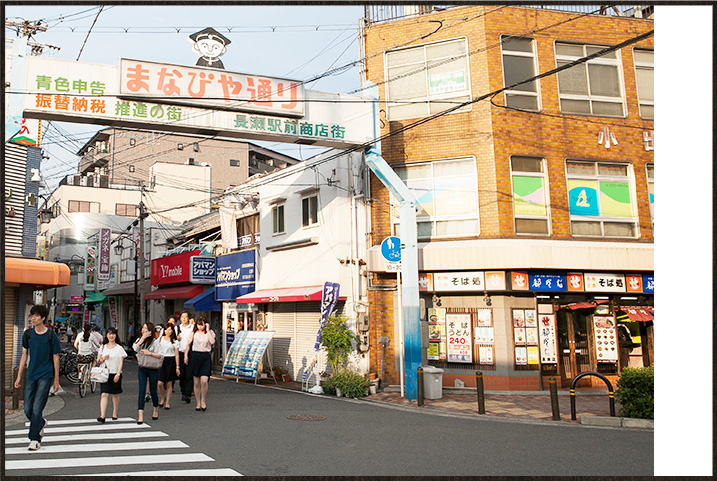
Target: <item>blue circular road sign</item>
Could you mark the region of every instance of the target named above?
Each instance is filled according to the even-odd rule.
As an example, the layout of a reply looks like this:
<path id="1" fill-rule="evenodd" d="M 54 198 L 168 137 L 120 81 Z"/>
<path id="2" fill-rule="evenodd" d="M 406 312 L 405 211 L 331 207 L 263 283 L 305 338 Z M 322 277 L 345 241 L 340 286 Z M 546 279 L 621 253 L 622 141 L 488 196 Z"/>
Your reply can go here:
<path id="1" fill-rule="evenodd" d="M 401 245 L 400 238 L 393 236 L 391 236 L 384 239 L 381 244 L 381 254 L 387 261 L 392 262 L 401 262 Z"/>

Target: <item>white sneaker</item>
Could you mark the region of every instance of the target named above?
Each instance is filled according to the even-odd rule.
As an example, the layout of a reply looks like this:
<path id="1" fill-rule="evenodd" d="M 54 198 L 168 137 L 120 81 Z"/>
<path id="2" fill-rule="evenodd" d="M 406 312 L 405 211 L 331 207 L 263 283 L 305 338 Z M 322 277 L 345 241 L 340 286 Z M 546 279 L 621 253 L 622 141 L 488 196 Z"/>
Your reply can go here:
<path id="1" fill-rule="evenodd" d="M 28 450 L 33 451 L 39 450 L 41 446 L 40 442 L 36 441 L 32 440 L 34 441 L 31 441 L 28 447 Z"/>

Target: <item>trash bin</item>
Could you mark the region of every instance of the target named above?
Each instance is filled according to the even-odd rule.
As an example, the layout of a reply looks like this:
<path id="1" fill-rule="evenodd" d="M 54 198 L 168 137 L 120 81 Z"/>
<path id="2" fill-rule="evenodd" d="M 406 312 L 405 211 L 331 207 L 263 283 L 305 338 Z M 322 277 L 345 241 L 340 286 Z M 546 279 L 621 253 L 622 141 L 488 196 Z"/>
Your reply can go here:
<path id="1" fill-rule="evenodd" d="M 424 396 L 425 399 L 442 399 L 442 378 L 443 370 L 432 366 L 423 366 Z"/>

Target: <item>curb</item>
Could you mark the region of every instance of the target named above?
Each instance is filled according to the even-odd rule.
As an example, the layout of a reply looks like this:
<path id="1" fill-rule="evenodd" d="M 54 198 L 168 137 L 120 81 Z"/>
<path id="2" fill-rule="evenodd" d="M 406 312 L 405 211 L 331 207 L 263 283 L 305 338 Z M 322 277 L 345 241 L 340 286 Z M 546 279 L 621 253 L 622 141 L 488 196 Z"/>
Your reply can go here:
<path id="1" fill-rule="evenodd" d="M 584 425 L 592 426 L 615 427 L 645 429 L 654 429 L 654 420 L 617 417 L 594 416 L 590 415 L 584 415 L 580 417 L 580 423 Z"/>
<path id="2" fill-rule="evenodd" d="M 61 410 L 65 406 L 65 402 L 59 395 L 49 397 L 43 413 L 46 416 L 50 415 Z M 19 411 L 19 412 L 11 414 L 5 416 L 5 426 L 19 423 L 23 423 L 27 420 L 23 410 Z"/>

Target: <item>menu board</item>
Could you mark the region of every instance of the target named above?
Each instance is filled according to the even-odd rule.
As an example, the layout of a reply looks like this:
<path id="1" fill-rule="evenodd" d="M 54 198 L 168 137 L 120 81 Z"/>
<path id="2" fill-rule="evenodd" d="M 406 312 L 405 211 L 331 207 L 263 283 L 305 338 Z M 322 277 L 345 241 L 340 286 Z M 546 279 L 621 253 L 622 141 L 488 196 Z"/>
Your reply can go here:
<path id="1" fill-rule="evenodd" d="M 539 345 L 539 334 L 537 313 L 535 309 L 512 309 L 513 329 L 515 352 L 515 361 L 516 365 L 538 365 L 540 356 Z"/>
<path id="2" fill-rule="evenodd" d="M 599 316 L 595 315 L 593 319 L 595 334 L 596 359 L 598 363 L 618 363 L 618 346 L 617 335 L 614 318 L 611 316 Z"/>
<path id="3" fill-rule="evenodd" d="M 263 356 L 274 334 L 274 331 L 239 331 L 236 335 L 226 356 L 226 360 L 223 367 L 223 374 L 230 375 L 245 379 L 255 379 Z"/>
<path id="4" fill-rule="evenodd" d="M 492 309 L 485 308 L 477 309 L 476 319 L 476 323 L 474 339 L 477 348 L 478 360 L 479 364 L 485 364 L 490 365 L 494 364 L 494 359 L 495 329 L 493 325 L 492 313 Z"/>
<path id="5" fill-rule="evenodd" d="M 541 363 L 546 364 L 557 364 L 557 347 L 556 342 L 557 340 L 555 326 L 555 318 L 554 314 L 539 314 L 539 318 L 540 350 Z"/>
<path id="6" fill-rule="evenodd" d="M 447 361 L 452 362 L 473 363 L 471 339 L 472 341 L 472 328 L 471 315 L 467 313 L 459 314 L 446 314 L 447 356 Z"/>
<path id="7" fill-rule="evenodd" d="M 430 308 L 428 311 L 428 321 L 429 341 L 427 355 L 428 360 L 446 360 L 446 308 Z"/>

